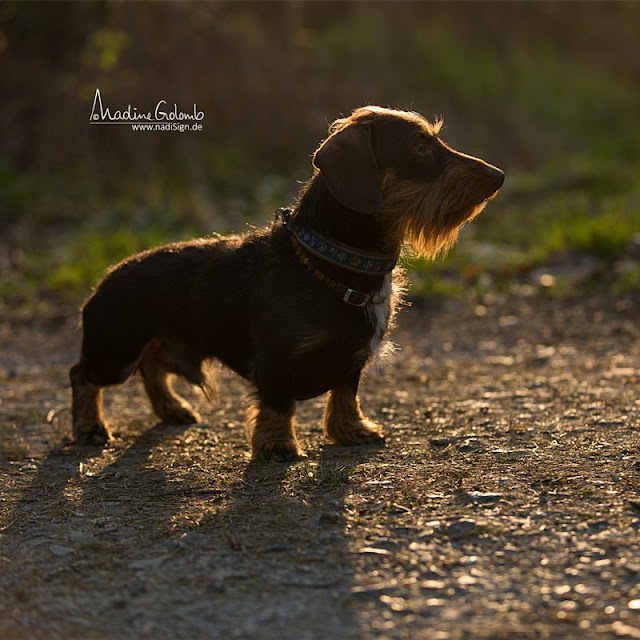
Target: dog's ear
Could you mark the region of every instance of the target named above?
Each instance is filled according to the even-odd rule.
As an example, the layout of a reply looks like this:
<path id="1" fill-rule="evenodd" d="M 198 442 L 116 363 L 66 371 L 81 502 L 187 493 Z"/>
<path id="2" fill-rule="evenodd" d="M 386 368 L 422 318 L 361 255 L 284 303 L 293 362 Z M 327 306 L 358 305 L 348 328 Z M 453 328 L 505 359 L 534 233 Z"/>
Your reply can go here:
<path id="1" fill-rule="evenodd" d="M 318 148 L 313 157 L 313 165 L 319 169 L 325 180 L 328 189 L 332 196 L 343 205 L 353 210 L 365 213 L 378 213 L 381 208 L 381 198 L 380 175 L 372 147 L 370 126 L 363 124 L 350 124 L 334 133 Z"/>

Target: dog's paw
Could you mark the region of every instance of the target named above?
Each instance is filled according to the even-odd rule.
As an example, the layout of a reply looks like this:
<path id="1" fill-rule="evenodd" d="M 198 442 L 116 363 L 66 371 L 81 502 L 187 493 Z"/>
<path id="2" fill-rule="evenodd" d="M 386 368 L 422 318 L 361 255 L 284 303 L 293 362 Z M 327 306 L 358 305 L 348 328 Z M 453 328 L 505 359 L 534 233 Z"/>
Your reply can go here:
<path id="1" fill-rule="evenodd" d="M 113 439 L 106 425 L 101 422 L 97 422 L 87 427 L 82 427 L 74 429 L 74 438 L 71 444 L 76 445 L 105 445 Z"/>
<path id="2" fill-rule="evenodd" d="M 198 413 L 194 411 L 191 407 L 185 404 L 186 405 L 177 405 L 166 409 L 160 417 L 163 423 L 167 425 L 181 425 L 196 424 L 201 422 L 201 418 Z"/>
<path id="3" fill-rule="evenodd" d="M 355 446 L 369 444 L 382 444 L 384 440 L 381 427 L 372 421 L 366 419 L 356 425 L 349 424 L 348 428 L 334 429 L 328 435 L 328 439 L 335 444 L 341 446 Z"/>
<path id="4" fill-rule="evenodd" d="M 252 461 L 261 462 L 286 462 L 305 456 L 304 452 L 299 448 L 295 441 L 289 440 L 271 440 L 263 443 L 258 447 L 253 450 L 252 457 Z"/>

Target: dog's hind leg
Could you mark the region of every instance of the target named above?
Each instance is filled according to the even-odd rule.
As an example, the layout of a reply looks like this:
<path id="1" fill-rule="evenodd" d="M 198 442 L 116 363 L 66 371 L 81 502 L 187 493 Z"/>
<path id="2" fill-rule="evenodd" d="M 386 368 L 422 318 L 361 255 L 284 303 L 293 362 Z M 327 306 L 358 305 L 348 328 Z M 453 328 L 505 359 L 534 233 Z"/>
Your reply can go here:
<path id="1" fill-rule="evenodd" d="M 145 389 L 149 397 L 155 413 L 164 424 L 191 424 L 200 422 L 201 418 L 187 402 L 173 391 L 171 382 L 172 376 L 170 369 L 164 361 L 157 357 L 151 357 L 140 368 Z"/>
<path id="2" fill-rule="evenodd" d="M 97 445 L 104 444 L 111 439 L 111 435 L 103 419 L 102 412 L 102 387 L 92 384 L 86 378 L 81 361 L 73 366 L 69 372 L 72 390 L 72 416 L 74 444 L 93 444 Z"/>
<path id="3" fill-rule="evenodd" d="M 356 395 L 359 377 L 359 373 L 354 382 L 335 388 L 330 393 L 325 411 L 323 425 L 324 433 L 328 440 L 338 445 L 349 446 L 380 442 L 384 441 L 381 431 L 381 427 L 372 421 L 364 417 L 360 408 L 359 401 Z"/>

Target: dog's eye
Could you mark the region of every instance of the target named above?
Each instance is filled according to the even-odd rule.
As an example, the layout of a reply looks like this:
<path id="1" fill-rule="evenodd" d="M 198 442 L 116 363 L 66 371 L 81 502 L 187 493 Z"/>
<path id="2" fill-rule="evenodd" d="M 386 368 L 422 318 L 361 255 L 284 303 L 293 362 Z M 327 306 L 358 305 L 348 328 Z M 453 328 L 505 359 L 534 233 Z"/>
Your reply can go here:
<path id="1" fill-rule="evenodd" d="M 429 150 L 428 146 L 424 143 L 418 143 L 414 149 L 416 153 L 423 156 L 427 154 Z"/>

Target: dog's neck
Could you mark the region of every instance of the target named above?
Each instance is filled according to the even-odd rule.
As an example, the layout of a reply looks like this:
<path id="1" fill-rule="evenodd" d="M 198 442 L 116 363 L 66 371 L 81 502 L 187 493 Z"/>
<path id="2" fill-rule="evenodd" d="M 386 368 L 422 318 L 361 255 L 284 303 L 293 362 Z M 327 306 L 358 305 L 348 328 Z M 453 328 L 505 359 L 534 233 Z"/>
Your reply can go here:
<path id="1" fill-rule="evenodd" d="M 305 185 L 294 210 L 292 222 L 299 227 L 309 227 L 326 238 L 366 253 L 384 255 L 399 254 L 400 247 L 389 229 L 385 228 L 385 219 L 379 215 L 359 212 L 345 207 L 332 196 L 327 188 L 322 174 L 317 173 Z"/>

